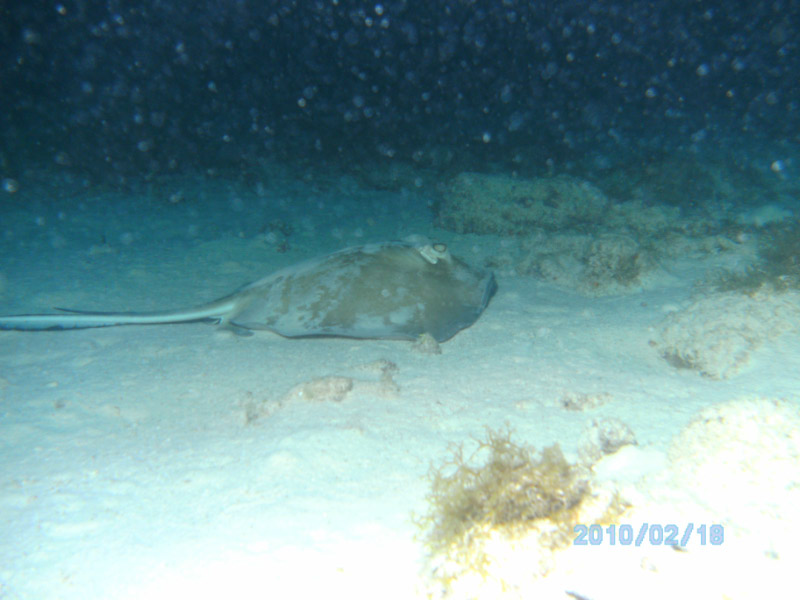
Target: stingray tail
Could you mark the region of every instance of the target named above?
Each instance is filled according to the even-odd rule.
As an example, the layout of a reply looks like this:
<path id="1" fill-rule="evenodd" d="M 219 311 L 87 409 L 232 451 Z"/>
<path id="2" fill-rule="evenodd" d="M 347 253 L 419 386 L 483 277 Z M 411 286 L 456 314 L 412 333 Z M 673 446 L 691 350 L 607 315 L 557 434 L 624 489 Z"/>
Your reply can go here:
<path id="1" fill-rule="evenodd" d="M 0 316 L 0 330 L 14 330 L 35 331 L 91 328 L 127 325 L 144 325 L 204 321 L 222 321 L 234 304 L 226 298 L 219 301 L 189 309 L 153 312 L 96 312 L 56 308 L 64 314 L 37 314 Z"/>

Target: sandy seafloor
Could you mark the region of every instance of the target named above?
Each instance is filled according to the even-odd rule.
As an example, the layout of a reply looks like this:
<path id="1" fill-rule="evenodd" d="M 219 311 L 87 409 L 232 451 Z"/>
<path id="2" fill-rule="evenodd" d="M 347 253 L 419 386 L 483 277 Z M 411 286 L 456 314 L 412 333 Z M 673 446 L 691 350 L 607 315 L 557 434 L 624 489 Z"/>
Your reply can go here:
<path id="1" fill-rule="evenodd" d="M 693 536 L 683 552 L 657 545 L 572 547 L 557 553 L 550 575 L 534 580 L 526 591 L 538 598 L 782 598 L 796 586 L 800 514 L 783 511 L 797 490 L 786 489 L 789 500 L 766 497 L 762 506 L 727 495 L 724 511 L 707 500 L 726 486 L 710 478 L 703 499 L 668 477 L 670 441 L 705 407 L 741 398 L 797 399 L 800 388 L 800 340 L 793 332 L 764 343 L 737 376 L 716 381 L 668 364 L 651 345 L 664 316 L 689 302 L 695 282 L 710 269 L 738 259 L 730 255 L 670 261 L 640 292 L 592 298 L 532 277 L 497 271 L 498 292 L 479 321 L 444 344 L 440 356 L 415 352 L 409 342 L 341 339 L 287 339 L 265 331 L 241 338 L 204 323 L 54 332 L 0 332 L 0 597 L 77 599 L 329 597 L 405 599 L 425 596 L 424 551 L 410 514 L 425 512 L 429 467 L 448 457 L 448 445 L 483 436 L 486 427 L 512 426 L 515 440 L 541 447 L 557 442 L 571 462 L 589 422 L 614 417 L 629 426 L 639 442 L 607 457 L 595 471 L 624 490 L 634 506 L 623 522 L 725 524 L 725 543 L 704 546 Z M 147 184 L 127 193 L 82 186 L 44 173 L 5 198 L 0 233 L 1 313 L 47 312 L 54 306 L 104 310 L 147 310 L 186 306 L 214 299 L 286 265 L 347 246 L 420 234 L 448 244 L 454 254 L 478 266 L 508 240 L 494 236 L 458 235 L 435 227 L 426 188 L 387 192 L 370 189 L 345 176 L 320 182 L 274 171 L 257 188 L 220 177 L 179 178 Z M 318 377 L 343 374 L 361 382 L 376 382 L 375 361 L 395 362 L 397 392 L 363 384 L 339 402 L 286 401 L 268 415 L 248 422 L 248 407 L 275 404 L 297 385 Z M 569 394 L 597 395 L 607 402 L 583 411 L 565 411 L 558 400 Z M 276 219 L 294 226 L 281 252 L 282 234 L 268 231 Z"/>

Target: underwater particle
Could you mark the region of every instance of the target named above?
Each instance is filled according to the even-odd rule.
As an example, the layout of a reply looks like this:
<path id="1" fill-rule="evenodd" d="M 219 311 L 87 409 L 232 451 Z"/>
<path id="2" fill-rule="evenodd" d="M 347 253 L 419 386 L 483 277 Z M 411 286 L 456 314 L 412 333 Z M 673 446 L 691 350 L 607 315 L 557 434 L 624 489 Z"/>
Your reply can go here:
<path id="1" fill-rule="evenodd" d="M 22 32 L 22 38 L 25 43 L 33 45 L 41 43 L 43 37 L 37 32 L 29 28 L 25 28 Z"/>
<path id="2" fill-rule="evenodd" d="M 776 160 L 771 163 L 770 168 L 774 173 L 779 173 L 785 170 L 785 165 L 784 161 L 780 160 Z"/>
<path id="3" fill-rule="evenodd" d="M 20 186 L 18 181 L 12 178 L 4 178 L 2 181 L 2 186 L 4 191 L 8 193 L 14 193 L 18 191 Z"/>

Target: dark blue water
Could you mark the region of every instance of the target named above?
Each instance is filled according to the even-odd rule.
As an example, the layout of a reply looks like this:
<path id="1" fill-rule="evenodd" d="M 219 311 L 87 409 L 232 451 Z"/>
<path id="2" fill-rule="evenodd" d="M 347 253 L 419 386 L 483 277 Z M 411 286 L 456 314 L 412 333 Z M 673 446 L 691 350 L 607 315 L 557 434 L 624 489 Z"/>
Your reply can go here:
<path id="1" fill-rule="evenodd" d="M 712 154 L 723 148 L 740 163 L 755 162 L 763 169 L 791 170 L 800 116 L 798 96 L 800 2 L 794 1 L 732 3 L 684 1 L 662 2 L 524 2 L 516 0 L 443 1 L 241 0 L 64 2 L 5 2 L 0 21 L 0 153 L 2 176 L 18 179 L 32 161 L 74 171 L 102 180 L 129 181 L 149 174 L 199 168 L 243 170 L 262 156 L 343 164 L 395 161 L 458 171 L 491 165 L 533 173 L 573 169 L 585 174 L 636 162 L 645 165 L 677 147 Z"/>

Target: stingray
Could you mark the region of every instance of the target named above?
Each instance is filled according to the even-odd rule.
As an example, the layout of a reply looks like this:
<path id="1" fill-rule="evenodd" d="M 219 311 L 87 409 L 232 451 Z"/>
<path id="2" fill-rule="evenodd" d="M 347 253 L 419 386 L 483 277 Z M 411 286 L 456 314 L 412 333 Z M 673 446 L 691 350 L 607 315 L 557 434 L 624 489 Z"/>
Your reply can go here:
<path id="1" fill-rule="evenodd" d="M 248 336 L 251 330 L 269 330 L 286 337 L 336 336 L 340 337 L 413 340 L 427 333 L 441 343 L 473 324 L 485 309 L 496 288 L 493 274 L 475 269 L 452 255 L 445 244 L 387 242 L 348 248 L 285 268 L 217 300 L 190 308 L 150 312 L 94 312 L 57 308 L 61 314 L 33 314 L 0 316 L 0 329 L 32 331 L 73 329 L 127 325 L 146 325 L 209 321 Z"/>

